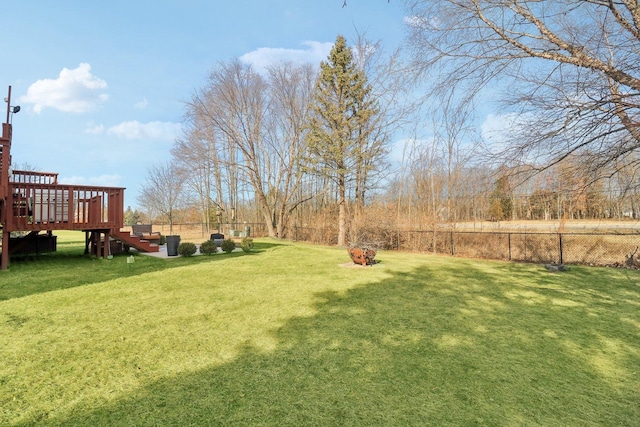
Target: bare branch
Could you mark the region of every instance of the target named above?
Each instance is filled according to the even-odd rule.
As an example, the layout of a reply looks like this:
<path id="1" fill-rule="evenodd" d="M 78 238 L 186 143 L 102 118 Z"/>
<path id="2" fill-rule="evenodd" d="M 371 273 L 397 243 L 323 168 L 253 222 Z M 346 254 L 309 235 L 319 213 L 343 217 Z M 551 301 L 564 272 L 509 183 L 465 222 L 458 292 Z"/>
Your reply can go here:
<path id="1" fill-rule="evenodd" d="M 526 164 L 540 170 L 553 166 L 575 154 L 589 156 L 593 167 L 605 167 L 637 150 L 640 144 L 640 43 L 638 26 L 640 11 L 636 0 L 601 0 L 540 2 L 536 0 L 512 0 L 507 2 L 486 0 L 413 0 L 411 6 L 412 18 L 409 23 L 412 34 L 410 40 L 415 53 L 415 67 L 421 74 L 438 75 L 438 80 L 430 94 L 443 100 L 455 95 L 453 99 L 471 109 L 478 96 L 497 83 L 508 86 L 501 96 L 504 112 L 517 119 L 507 133 L 502 135 L 503 148 L 492 147 L 492 152 L 506 164 L 513 166 Z"/>

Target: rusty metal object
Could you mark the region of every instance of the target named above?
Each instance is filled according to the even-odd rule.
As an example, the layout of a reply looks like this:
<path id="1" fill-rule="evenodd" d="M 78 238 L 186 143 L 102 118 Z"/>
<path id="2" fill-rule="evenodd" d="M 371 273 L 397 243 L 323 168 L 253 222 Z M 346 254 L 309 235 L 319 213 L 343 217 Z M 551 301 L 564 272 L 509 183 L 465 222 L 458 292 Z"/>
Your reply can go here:
<path id="1" fill-rule="evenodd" d="M 368 248 L 355 247 L 348 250 L 350 256 L 352 260 L 355 264 L 359 264 L 363 266 L 371 265 L 375 264 L 376 251 Z"/>

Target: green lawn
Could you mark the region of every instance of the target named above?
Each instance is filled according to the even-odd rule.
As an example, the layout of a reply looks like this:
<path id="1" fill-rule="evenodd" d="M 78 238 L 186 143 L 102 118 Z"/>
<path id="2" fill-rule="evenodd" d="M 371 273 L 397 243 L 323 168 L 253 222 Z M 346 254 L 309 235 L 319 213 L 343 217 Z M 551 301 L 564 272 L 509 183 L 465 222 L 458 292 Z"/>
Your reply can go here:
<path id="1" fill-rule="evenodd" d="M 123 255 L 108 261 L 82 256 L 83 234 L 62 234 L 58 253 L 12 262 L 9 271 L 0 272 L 0 425 L 122 425 L 416 426 L 477 425 L 502 426 L 638 426 L 640 418 L 640 272 L 599 268 L 573 267 L 566 273 L 550 273 L 540 266 L 390 252 L 379 252 L 380 264 L 366 268 L 341 267 L 349 259 L 345 249 L 258 239 L 255 252 L 163 260 L 140 255 L 129 265 Z"/>

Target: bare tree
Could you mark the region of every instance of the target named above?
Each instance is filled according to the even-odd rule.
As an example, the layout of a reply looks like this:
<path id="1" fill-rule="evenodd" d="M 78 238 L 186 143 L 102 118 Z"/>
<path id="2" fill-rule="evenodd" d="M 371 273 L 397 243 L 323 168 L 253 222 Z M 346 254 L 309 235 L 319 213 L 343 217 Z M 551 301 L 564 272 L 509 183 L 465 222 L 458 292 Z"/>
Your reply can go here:
<path id="1" fill-rule="evenodd" d="M 474 150 L 475 135 L 471 123 L 471 114 L 467 109 L 459 108 L 452 102 L 432 103 L 429 108 L 433 123 L 434 145 L 440 150 L 443 164 L 443 172 L 445 183 L 442 196 L 444 199 L 443 206 L 446 210 L 446 215 L 443 219 L 450 223 L 454 223 L 460 216 L 456 205 L 460 202 L 462 181 L 465 170 L 468 166 Z"/>
<path id="2" fill-rule="evenodd" d="M 490 92 L 487 88 L 491 83 L 501 83 L 505 89 L 501 97 L 505 111 L 517 116 L 516 125 L 511 128 L 505 149 L 500 151 L 500 159 L 512 165 L 530 165 L 532 170 L 539 170 L 559 162 L 571 154 L 581 155 L 592 170 L 605 170 L 607 165 L 639 167 L 638 157 L 633 155 L 640 146 L 640 8 L 636 0 L 567 0 L 549 1 L 527 0 L 408 0 L 407 4 L 411 16 L 407 21 L 411 30 L 410 41 L 415 53 L 415 66 L 423 75 L 438 76 L 433 93 L 444 97 L 453 93 L 456 100 L 467 105 Z"/>
<path id="3" fill-rule="evenodd" d="M 183 205 L 183 188 L 184 178 L 172 163 L 168 162 L 151 166 L 148 170 L 146 180 L 141 189 L 137 199 L 141 206 L 145 207 L 151 214 L 158 213 L 164 216 L 168 220 L 170 229 L 170 234 L 173 234 L 173 224 L 175 220 L 175 213 Z"/>
<path id="4" fill-rule="evenodd" d="M 631 168 L 620 168 L 615 180 L 610 187 L 614 187 L 609 190 L 610 199 L 614 201 L 615 207 L 612 207 L 612 211 L 614 211 L 619 220 L 623 215 L 635 219 L 640 218 L 640 189 L 637 185 L 638 179 L 638 170 Z"/>
<path id="5" fill-rule="evenodd" d="M 264 215 L 264 208 L 267 204 L 263 170 L 264 151 L 263 144 L 265 118 L 268 105 L 267 86 L 266 80 L 250 66 L 243 64 L 237 59 L 224 63 L 220 63 L 211 71 L 206 87 L 196 96 L 195 106 L 206 121 L 205 125 L 212 127 L 218 140 L 222 141 L 219 152 L 221 161 L 226 165 L 225 185 L 228 190 L 228 202 L 232 215 L 231 219 L 235 221 L 235 212 L 239 203 L 238 191 L 241 182 L 251 186 L 256 200 L 267 222 L 271 223 L 269 214 Z M 269 235 L 275 235 L 274 229 L 269 229 Z"/>
<path id="6" fill-rule="evenodd" d="M 390 151 L 391 135 L 409 122 L 410 113 L 417 108 L 410 95 L 413 86 L 410 74 L 406 72 L 401 50 L 397 49 L 388 54 L 380 41 L 375 42 L 368 39 L 366 33 L 357 33 L 354 45 L 352 49 L 355 64 L 365 75 L 371 91 L 370 98 L 376 99 L 376 108 L 367 119 L 359 123 L 357 152 L 360 160 L 356 163 L 355 186 L 355 200 L 357 208 L 362 208 L 365 204 L 367 192 L 376 189 L 390 174 L 389 163 L 386 159 Z"/>
<path id="7" fill-rule="evenodd" d="M 188 108 L 182 137 L 177 139 L 171 151 L 173 157 L 176 161 L 185 176 L 185 183 L 198 198 L 203 221 L 209 233 L 211 229 L 211 222 L 216 214 L 225 211 L 223 178 L 225 165 L 220 161 L 218 151 L 221 145 L 216 138 L 211 126 L 207 124 L 206 119 L 194 108 Z"/>
<path id="8" fill-rule="evenodd" d="M 264 77 L 250 66 L 235 59 L 217 65 L 212 71 L 206 85 L 188 105 L 192 119 L 192 132 L 199 135 L 205 134 L 211 151 L 208 157 L 212 159 L 217 172 L 224 174 L 215 180 L 228 190 L 227 205 L 232 212 L 237 207 L 239 187 L 244 188 L 253 199 L 271 237 L 286 237 L 289 218 L 298 205 L 311 197 L 300 188 L 303 176 L 298 166 L 303 148 L 302 139 L 303 124 L 315 80 L 315 72 L 311 66 L 294 66 L 290 64 L 280 64 L 269 69 Z M 183 144 L 178 151 L 188 158 L 198 155 L 198 148 Z"/>
<path id="9" fill-rule="evenodd" d="M 299 166 L 305 147 L 303 139 L 304 127 L 317 73 L 311 65 L 296 66 L 286 63 L 269 68 L 268 75 L 270 100 L 267 131 L 264 143 L 268 146 L 269 174 L 268 185 L 269 205 L 273 216 L 272 221 L 278 237 L 287 237 L 291 214 L 303 203 L 314 197 L 316 193 L 305 191 L 303 185 L 305 176 Z"/>

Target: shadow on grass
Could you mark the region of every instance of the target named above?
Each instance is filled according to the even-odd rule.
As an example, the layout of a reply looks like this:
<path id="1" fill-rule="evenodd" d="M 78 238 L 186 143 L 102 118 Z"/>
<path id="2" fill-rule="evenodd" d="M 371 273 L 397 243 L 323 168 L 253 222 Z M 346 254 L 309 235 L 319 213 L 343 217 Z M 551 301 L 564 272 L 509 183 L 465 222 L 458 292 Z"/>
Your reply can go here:
<path id="1" fill-rule="evenodd" d="M 340 294 L 328 292 L 318 294 L 317 315 L 293 319 L 271 334 L 277 343 L 276 349 L 266 350 L 247 344 L 233 361 L 220 366 L 152 382 L 127 397 L 87 411 L 79 410 L 64 419 L 44 420 L 43 424 L 86 425 L 329 425 L 633 425 L 640 417 L 637 368 L 640 364 L 639 332 L 636 326 L 620 323 L 620 315 L 637 319 L 638 285 L 621 286 L 620 294 L 630 293 L 636 297 L 611 304 L 606 271 L 592 271 L 589 277 L 597 276 L 587 290 L 578 281 L 587 273 L 581 270 L 547 278 L 519 265 L 505 264 L 491 267 L 506 270 L 504 276 L 482 271 L 462 261 L 460 267 L 443 272 L 427 266 Z"/>
<path id="2" fill-rule="evenodd" d="M 124 277 L 131 277 L 152 272 L 168 270 L 180 267 L 205 263 L 213 263 L 220 260 L 249 255 L 258 255 L 262 252 L 275 249 L 287 243 L 274 241 L 256 242 L 253 250 L 249 253 L 239 252 L 209 256 L 200 255 L 186 258 L 182 257 L 163 259 L 136 253 L 128 254 L 117 254 L 110 260 L 84 254 L 84 244 L 61 244 L 57 252 L 12 258 L 9 270 L 0 272 L 0 301 L 63 289 L 87 285 Z M 134 255 L 135 262 L 131 264 L 127 263 L 128 255 Z"/>

